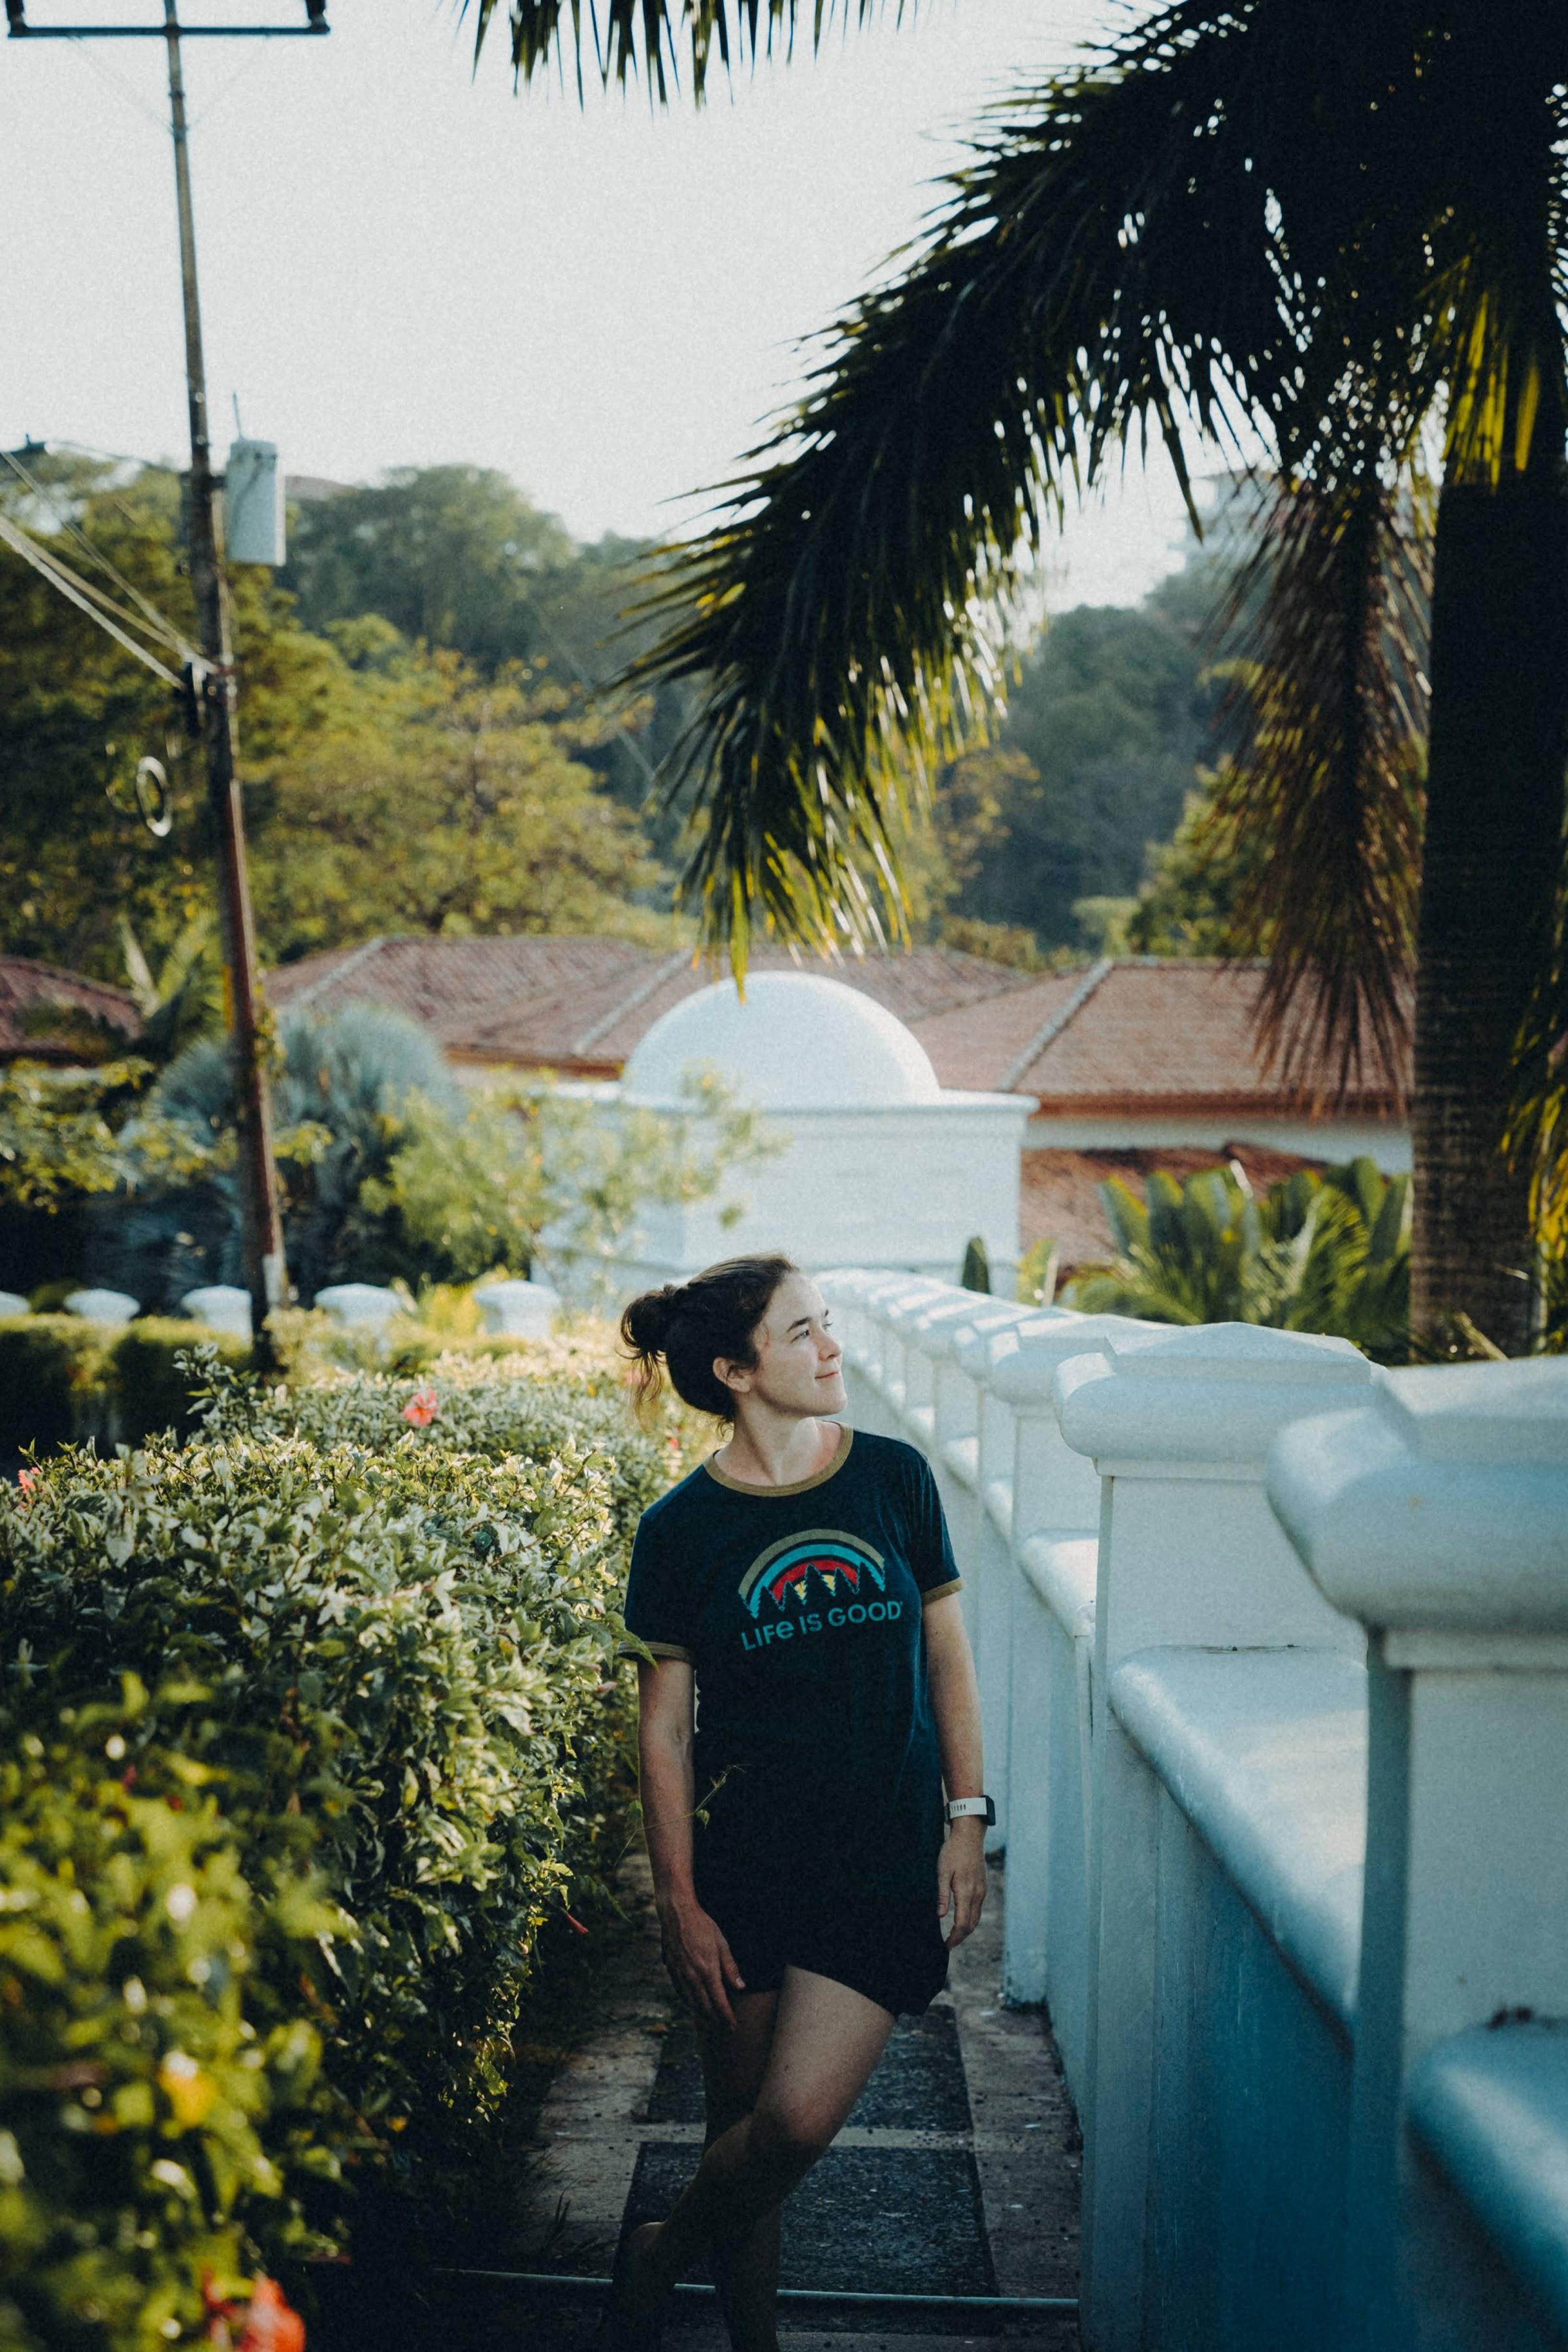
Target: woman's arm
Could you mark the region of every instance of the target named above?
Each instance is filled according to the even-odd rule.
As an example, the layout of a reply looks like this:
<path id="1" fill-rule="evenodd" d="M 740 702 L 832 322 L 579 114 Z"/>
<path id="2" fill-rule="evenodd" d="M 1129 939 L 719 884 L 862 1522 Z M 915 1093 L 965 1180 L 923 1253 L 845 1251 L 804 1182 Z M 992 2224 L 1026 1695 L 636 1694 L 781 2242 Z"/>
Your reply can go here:
<path id="1" fill-rule="evenodd" d="M 639 1759 L 643 1824 L 667 1965 L 681 1994 L 698 2013 L 734 2027 L 728 1991 L 744 1990 L 742 1978 L 720 1929 L 696 1901 L 693 1872 L 693 1819 L 695 1804 L 693 1746 L 695 1681 L 692 1666 L 678 1659 L 639 1662 Z"/>
<path id="2" fill-rule="evenodd" d="M 955 1591 L 929 1603 L 924 1612 L 924 1634 L 944 1781 L 948 1798 L 983 1794 L 982 1734 L 977 1684 L 958 1596 Z M 954 1914 L 948 1949 L 964 1941 L 978 1923 L 987 1890 L 984 1853 L 985 1822 L 978 1817 L 967 1817 L 949 1823 L 938 1863 L 938 1915 Z"/>

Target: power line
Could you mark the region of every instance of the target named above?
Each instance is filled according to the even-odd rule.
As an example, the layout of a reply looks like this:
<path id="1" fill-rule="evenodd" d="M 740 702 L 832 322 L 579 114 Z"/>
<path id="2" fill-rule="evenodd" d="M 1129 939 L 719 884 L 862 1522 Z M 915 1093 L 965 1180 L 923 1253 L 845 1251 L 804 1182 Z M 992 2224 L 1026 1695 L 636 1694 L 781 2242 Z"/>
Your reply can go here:
<path id="1" fill-rule="evenodd" d="M 77 606 L 126 650 L 176 691 L 183 690 L 183 679 L 108 615 L 85 583 L 47 556 L 45 551 L 22 530 L 0 513 L 0 541 L 10 547 L 63 596 Z"/>
<path id="2" fill-rule="evenodd" d="M 142 624 L 186 661 L 200 661 L 196 649 L 144 594 L 53 500 L 46 489 L 11 451 L 0 449 L 0 456 L 54 520 L 63 534 L 115 583 L 141 611 Z M 87 592 L 128 620 L 136 617 L 78 579 L 60 559 L 45 550 L 48 561 Z"/>

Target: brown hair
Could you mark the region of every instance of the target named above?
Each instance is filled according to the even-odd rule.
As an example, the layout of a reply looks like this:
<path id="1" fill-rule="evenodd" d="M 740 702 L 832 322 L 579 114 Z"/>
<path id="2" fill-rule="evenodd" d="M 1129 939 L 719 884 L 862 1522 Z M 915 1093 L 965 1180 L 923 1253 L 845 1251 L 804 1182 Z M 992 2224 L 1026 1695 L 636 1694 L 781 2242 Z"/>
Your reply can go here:
<path id="1" fill-rule="evenodd" d="M 780 1284 L 799 1268 L 781 1254 L 737 1258 L 710 1266 L 682 1284 L 665 1286 L 632 1299 L 621 1317 L 621 1335 L 635 1364 L 634 1385 L 639 1413 L 658 1397 L 665 1370 L 678 1395 L 693 1408 L 727 1421 L 735 1416 L 735 1395 L 713 1372 L 715 1359 L 724 1359 L 749 1370 L 758 1360 L 754 1337 Z"/>

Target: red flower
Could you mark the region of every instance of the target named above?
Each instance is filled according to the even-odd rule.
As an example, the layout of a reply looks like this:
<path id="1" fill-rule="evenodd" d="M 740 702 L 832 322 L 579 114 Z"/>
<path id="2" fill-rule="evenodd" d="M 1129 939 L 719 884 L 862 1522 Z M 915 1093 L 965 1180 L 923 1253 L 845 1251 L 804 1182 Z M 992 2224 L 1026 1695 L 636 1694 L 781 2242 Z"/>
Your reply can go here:
<path id="1" fill-rule="evenodd" d="M 236 2352 L 306 2352 L 306 2329 L 302 2318 L 288 2304 L 275 2282 L 264 2276 L 256 2280 Z"/>
<path id="2" fill-rule="evenodd" d="M 413 1426 L 425 1428 L 437 1417 L 439 1407 L 436 1392 L 432 1387 L 415 1391 L 402 1410 L 402 1417 Z"/>
<path id="3" fill-rule="evenodd" d="M 203 2279 L 204 2305 L 207 2315 L 206 2341 L 218 2352 L 306 2352 L 305 2323 L 288 2304 L 275 2282 L 262 2275 L 256 2280 L 247 2304 L 225 2299 L 209 2272 Z M 231 2323 L 241 2324 L 237 2339 L 232 2332 Z"/>

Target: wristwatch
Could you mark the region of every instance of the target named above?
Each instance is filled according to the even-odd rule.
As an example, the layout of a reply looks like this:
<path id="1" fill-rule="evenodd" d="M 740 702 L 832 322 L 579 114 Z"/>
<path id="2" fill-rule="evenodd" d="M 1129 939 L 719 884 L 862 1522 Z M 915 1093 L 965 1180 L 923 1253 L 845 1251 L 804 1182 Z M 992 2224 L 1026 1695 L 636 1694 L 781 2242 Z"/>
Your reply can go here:
<path id="1" fill-rule="evenodd" d="M 946 1806 L 946 1815 L 949 1822 L 959 1818 L 983 1816 L 988 1826 L 994 1825 L 998 1817 L 995 1800 L 987 1794 L 948 1800 Z"/>

